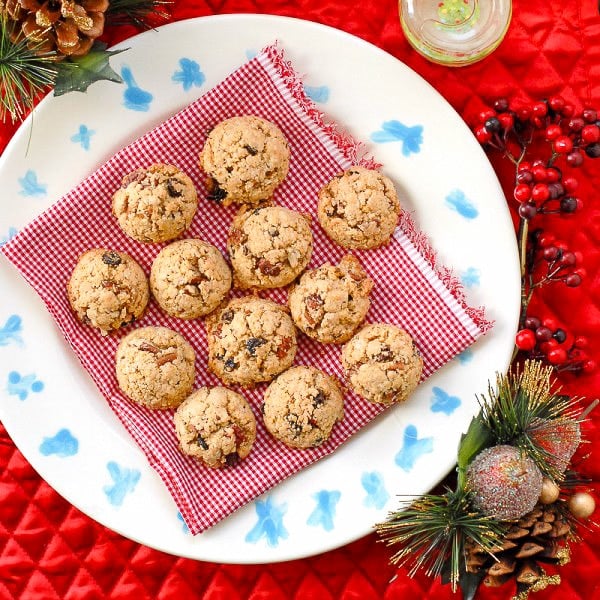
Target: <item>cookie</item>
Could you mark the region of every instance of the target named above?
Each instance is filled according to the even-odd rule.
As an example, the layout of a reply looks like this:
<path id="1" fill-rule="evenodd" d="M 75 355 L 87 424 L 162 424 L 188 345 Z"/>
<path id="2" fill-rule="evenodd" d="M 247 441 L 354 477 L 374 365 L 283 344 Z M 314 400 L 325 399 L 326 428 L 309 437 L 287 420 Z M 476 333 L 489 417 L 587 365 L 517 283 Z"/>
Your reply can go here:
<path id="1" fill-rule="evenodd" d="M 199 165 L 207 175 L 208 199 L 227 205 L 232 203 L 252 205 L 271 198 L 275 190 L 286 177 L 289 167 L 290 152 L 287 141 L 279 128 L 274 124 L 259 117 L 247 115 L 230 118 L 216 125 L 209 133 L 199 157 Z"/>
<path id="2" fill-rule="evenodd" d="M 227 247 L 234 273 L 234 281 L 237 288 L 272 288 L 285 286 L 292 282 L 304 269 L 310 261 L 312 250 L 312 236 L 309 217 L 281 206 L 264 206 L 253 209 L 243 208 L 233 220 L 227 243 Z"/>
<path id="3" fill-rule="evenodd" d="M 318 219 L 323 229 L 333 241 L 346 248 L 353 249 L 373 249 L 388 243 L 397 225 L 400 212 L 400 204 L 392 181 L 377 171 L 356 166 L 338 175 L 324 186 L 319 193 L 318 210 Z"/>
<path id="4" fill-rule="evenodd" d="M 104 335 L 123 326 L 128 325 L 142 316 L 149 299 L 149 292 L 147 279 L 142 269 L 134 259 L 125 253 L 106 249 L 92 249 L 81 255 L 72 273 L 67 285 L 68 298 L 72 308 L 81 322 L 96 328 Z"/>
<path id="5" fill-rule="evenodd" d="M 247 401 L 239 394 L 224 387 L 202 387 L 191 394 L 177 409 L 174 416 L 175 429 L 182 452 L 198 460 L 208 467 L 217 468 L 233 465 L 249 455 L 256 436 L 256 423 L 254 415 Z"/>
<path id="6" fill-rule="evenodd" d="M 179 333 L 163 327 L 145 327 L 134 330 L 122 339 L 116 351 L 115 366 L 117 381 L 122 392 L 134 402 L 151 409 L 167 409 L 177 407 L 191 391 L 195 377 L 195 353 L 191 345 Z"/>
<path id="7" fill-rule="evenodd" d="M 349 339 L 364 320 L 370 306 L 370 293 L 374 283 L 367 275 L 358 260 L 351 255 L 345 255 L 338 265 L 325 264 L 317 269 L 306 271 L 290 291 L 288 298 L 292 318 L 296 326 L 308 336 L 322 343 L 342 343 Z"/>
<path id="8" fill-rule="evenodd" d="M 313 367 L 297 366 L 289 369 L 277 377 L 268 387 L 265 392 L 262 410 L 266 428 L 274 437 L 292 448 L 309 448 L 318 446 L 328 439 L 335 424 L 343 419 L 344 415 L 343 395 L 336 379 Z"/>
<path id="9" fill-rule="evenodd" d="M 140 168 L 126 175 L 123 179 L 120 188 L 113 194 L 112 211 L 123 231 L 129 236 L 141 242 L 152 243 L 169 241 L 179 236 L 189 227 L 196 212 L 198 200 L 196 190 L 190 178 L 174 165 L 154 164 L 146 168 Z"/>
<path id="10" fill-rule="evenodd" d="M 235 383 L 250 387 L 257 383 L 271 380 L 278 374 L 291 366 L 295 356 L 297 346 L 295 328 L 285 307 L 268 300 L 255 297 L 235 298 L 207 318 L 208 368 L 227 384 Z"/>
<path id="11" fill-rule="evenodd" d="M 423 360 L 412 338 L 406 331 L 390 324 L 378 323 L 366 325 L 342 348 L 341 360 L 348 386 L 361 397 L 371 402 L 387 405 L 402 402 L 412 393 L 419 383 L 423 366 Z"/>
<path id="12" fill-rule="evenodd" d="M 152 264 L 150 278 L 150 287 L 154 297 L 162 309 L 172 316 L 185 319 L 197 318 L 207 315 L 219 306 L 230 290 L 232 281 L 230 268 L 217 248 L 206 242 L 196 239 L 187 239 L 171 243 L 159 252 Z"/>

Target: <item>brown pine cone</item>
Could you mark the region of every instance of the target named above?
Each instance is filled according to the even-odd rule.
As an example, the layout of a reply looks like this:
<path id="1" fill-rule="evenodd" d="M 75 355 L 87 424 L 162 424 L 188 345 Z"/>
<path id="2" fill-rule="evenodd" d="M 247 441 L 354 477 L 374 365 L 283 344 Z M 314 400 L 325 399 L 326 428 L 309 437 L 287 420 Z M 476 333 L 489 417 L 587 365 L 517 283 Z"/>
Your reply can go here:
<path id="1" fill-rule="evenodd" d="M 502 543 L 491 555 L 480 546 L 475 545 L 469 540 L 465 543 L 466 563 L 466 572 L 483 574 L 483 585 L 498 587 L 511 580 L 516 581 L 519 597 L 525 597 L 530 589 L 539 589 L 555 582 L 555 578 L 548 577 L 539 563 L 566 564 L 570 560 L 567 542 L 573 535 L 572 524 L 561 510 L 559 503 L 549 505 L 538 505 L 529 513 L 513 524 L 506 534 Z"/>
<path id="2" fill-rule="evenodd" d="M 104 14 L 109 5 L 108 0 L 47 0 L 43 2 L 36 0 L 7 0 L 0 4 L 0 12 L 6 13 L 16 26 L 14 37 L 25 36 L 38 53 L 56 51 L 59 56 L 78 56 L 86 54 L 90 49 L 95 39 L 102 34 L 104 27 Z"/>

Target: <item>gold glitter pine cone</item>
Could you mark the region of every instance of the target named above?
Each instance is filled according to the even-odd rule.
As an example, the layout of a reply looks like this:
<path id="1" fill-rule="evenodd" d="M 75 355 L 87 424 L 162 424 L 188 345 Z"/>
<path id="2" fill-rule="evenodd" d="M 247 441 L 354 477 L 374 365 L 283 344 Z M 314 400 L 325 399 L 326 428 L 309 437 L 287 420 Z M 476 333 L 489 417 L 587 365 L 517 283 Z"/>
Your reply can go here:
<path id="1" fill-rule="evenodd" d="M 49 0 L 42 2 L 35 0 L 0 0 L 0 13 L 4 13 L 15 25 L 13 32 L 14 41 L 24 36 L 31 42 L 31 46 L 36 52 L 41 53 L 56 51 L 59 56 L 80 56 L 88 53 L 95 39 L 104 32 L 104 14 L 110 4 L 107 0 Z"/>
<path id="2" fill-rule="evenodd" d="M 512 579 L 516 580 L 518 593 L 517 598 L 526 598 L 529 591 L 536 591 L 559 581 L 558 576 L 548 577 L 539 563 L 556 564 L 562 565 L 568 563 L 570 558 L 567 542 L 573 534 L 571 524 L 555 504 L 546 506 L 538 504 L 532 511 L 517 521 L 508 531 L 501 546 L 491 556 L 480 546 L 475 545 L 468 540 L 465 544 L 465 556 L 467 573 L 484 573 L 483 584 L 492 587 L 498 587 Z"/>

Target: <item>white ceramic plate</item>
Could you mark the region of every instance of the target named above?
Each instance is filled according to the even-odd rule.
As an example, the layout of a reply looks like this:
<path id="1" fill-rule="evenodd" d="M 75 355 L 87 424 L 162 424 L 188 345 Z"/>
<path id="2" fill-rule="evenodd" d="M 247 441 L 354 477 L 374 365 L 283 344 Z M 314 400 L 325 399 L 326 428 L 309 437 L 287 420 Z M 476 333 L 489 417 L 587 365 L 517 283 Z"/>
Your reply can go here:
<path id="1" fill-rule="evenodd" d="M 487 159 L 461 119 L 435 90 L 398 60 L 356 37 L 310 22 L 272 16 L 230 15 L 195 19 L 162 27 L 124 42 L 129 50 L 114 57 L 110 63 L 127 81 L 122 86 L 103 81 L 94 85 L 85 93 L 45 99 L 11 141 L 0 162 L 0 183 L 3 193 L 0 221 L 0 243 L 7 239 L 106 160 L 113 153 L 205 92 L 263 47 L 278 39 L 298 71 L 306 74 L 305 89 L 328 116 L 345 125 L 356 138 L 363 140 L 395 181 L 421 228 L 430 235 L 441 259 L 462 277 L 470 304 L 485 306 L 496 327 L 485 337 L 422 384 L 409 403 L 389 411 L 329 457 L 300 472 L 200 536 L 188 534 L 171 497 L 67 347 L 56 326 L 38 298 L 4 258 L 0 260 L 0 418 L 19 449 L 48 483 L 84 513 L 130 538 L 169 553 L 218 562 L 255 563 L 285 560 L 321 553 L 365 535 L 397 505 L 396 495 L 425 493 L 453 467 L 459 438 L 477 409 L 475 394 L 486 391 L 488 380 L 508 366 L 518 314 L 519 270 L 513 230 L 500 186 Z"/>

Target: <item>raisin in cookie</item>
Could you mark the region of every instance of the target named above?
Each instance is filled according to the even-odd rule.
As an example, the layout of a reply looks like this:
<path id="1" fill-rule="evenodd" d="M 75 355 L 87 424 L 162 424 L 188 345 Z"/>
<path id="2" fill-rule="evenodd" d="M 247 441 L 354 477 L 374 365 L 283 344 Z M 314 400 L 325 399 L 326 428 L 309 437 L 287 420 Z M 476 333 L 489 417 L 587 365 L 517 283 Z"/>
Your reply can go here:
<path id="1" fill-rule="evenodd" d="M 191 394 L 178 408 L 174 416 L 176 432 L 182 452 L 196 459 L 211 468 L 219 468 L 232 465 L 249 455 L 256 436 L 256 423 L 254 415 L 247 401 L 239 394 L 224 387 L 202 387 Z"/>
<path id="2" fill-rule="evenodd" d="M 227 243 L 227 247 L 234 273 L 234 281 L 237 288 L 272 288 L 285 286 L 292 282 L 304 269 L 310 260 L 312 249 L 312 236 L 309 218 L 295 211 L 279 206 L 266 206 L 253 209 L 243 208 L 233 220 Z"/>
<path id="3" fill-rule="evenodd" d="M 123 231 L 132 238 L 145 243 L 154 243 L 172 240 L 184 232 L 190 225 L 195 214 L 198 202 L 196 190 L 190 178 L 175 166 L 163 164 L 154 164 L 147 168 L 140 168 L 128 174 L 123 178 L 121 186 L 113 195 L 112 211 Z"/>
<path id="4" fill-rule="evenodd" d="M 149 292 L 147 279 L 142 269 L 134 259 L 125 253 L 104 249 L 92 249 L 81 255 L 72 273 L 67 285 L 67 292 L 70 303 L 79 320 L 83 323 L 99 329 L 103 336 L 142 317 L 149 299 Z"/>
<path id="5" fill-rule="evenodd" d="M 310 448 L 320 445 L 328 439 L 335 424 L 343 419 L 344 415 L 343 395 L 336 379 L 313 367 L 297 366 L 289 369 L 277 377 L 268 387 L 264 395 L 263 413 L 266 428 L 275 438 L 294 448 Z"/>
<path id="6" fill-rule="evenodd" d="M 172 316 L 185 319 L 197 318 L 207 315 L 219 306 L 230 290 L 232 281 L 230 268 L 217 248 L 206 242 L 196 239 L 188 239 L 174 242 L 162 249 L 155 259 L 151 267 L 150 284 L 152 294 L 162 309 Z"/>
<path id="7" fill-rule="evenodd" d="M 177 407 L 191 391 L 195 377 L 195 353 L 191 345 L 179 333 L 163 327 L 145 327 L 136 329 L 123 338 L 116 351 L 116 376 L 120 388 L 130 400 L 151 409 L 165 409 Z"/>
<path id="8" fill-rule="evenodd" d="M 389 324 L 378 323 L 364 326 L 343 348 L 341 358 L 348 385 L 360 396 L 369 401 L 388 405 L 406 400 L 419 383 L 423 366 L 423 360 L 411 337 L 406 331 Z"/>
<path id="9" fill-rule="evenodd" d="M 272 197 L 274 191 L 285 178 L 289 168 L 290 153 L 287 141 L 279 128 L 270 122 L 258 117 L 249 115 L 230 118 L 218 124 L 210 131 L 199 157 L 200 166 L 208 177 L 207 184 L 209 192 L 208 198 L 227 205 L 233 203 L 253 205 Z"/>
<path id="10" fill-rule="evenodd" d="M 212 314 L 207 318 L 208 368 L 226 383 L 235 383 L 246 386 L 252 386 L 257 383 L 271 380 L 278 374 L 288 368 L 294 360 L 297 345 L 294 325 L 285 307 L 268 300 L 252 297 L 244 297 L 231 300 L 228 304 Z"/>
<path id="11" fill-rule="evenodd" d="M 351 249 L 373 249 L 388 243 L 397 225 L 400 212 L 400 204 L 392 181 L 377 171 L 355 166 L 338 175 L 324 186 L 319 193 L 318 216 L 320 224 L 331 239 L 342 246 Z"/>
<path id="12" fill-rule="evenodd" d="M 310 337 L 324 343 L 341 343 L 347 341 L 363 321 L 371 304 L 369 296 L 374 282 L 369 278 L 356 258 L 350 255 L 345 255 L 338 265 L 325 264 L 316 269 L 305 272 L 291 290 L 288 299 L 292 317 L 296 326 Z"/>

